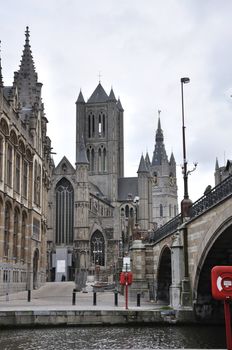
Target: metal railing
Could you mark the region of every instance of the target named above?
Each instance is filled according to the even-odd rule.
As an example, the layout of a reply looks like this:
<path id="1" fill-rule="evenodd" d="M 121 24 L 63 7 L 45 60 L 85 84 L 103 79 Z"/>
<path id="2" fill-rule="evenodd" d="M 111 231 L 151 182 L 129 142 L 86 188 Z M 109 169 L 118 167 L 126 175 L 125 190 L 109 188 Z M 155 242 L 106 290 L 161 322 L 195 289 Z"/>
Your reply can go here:
<path id="1" fill-rule="evenodd" d="M 232 195 L 232 174 L 223 181 L 215 187 L 205 194 L 195 202 L 192 205 L 190 211 L 190 220 L 202 214 L 214 206 Z M 147 241 L 149 243 L 155 243 L 166 237 L 170 236 L 171 234 L 175 232 L 178 226 L 181 222 L 181 213 L 177 216 L 169 221 L 161 227 L 149 234 Z"/>

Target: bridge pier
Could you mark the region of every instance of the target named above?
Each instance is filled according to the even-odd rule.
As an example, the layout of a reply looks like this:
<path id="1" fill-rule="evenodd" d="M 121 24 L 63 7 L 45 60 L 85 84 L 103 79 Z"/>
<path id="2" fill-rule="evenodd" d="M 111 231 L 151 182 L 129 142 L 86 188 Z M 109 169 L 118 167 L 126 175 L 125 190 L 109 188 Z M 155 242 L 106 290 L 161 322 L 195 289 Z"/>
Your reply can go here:
<path id="1" fill-rule="evenodd" d="M 149 294 L 148 283 L 146 279 L 146 267 L 145 265 L 146 261 L 145 256 L 146 250 L 145 246 L 142 242 L 142 240 L 134 240 L 131 249 L 132 270 L 133 276 L 133 282 L 129 290 L 130 296 L 133 300 L 137 298 L 137 294 L 138 294 L 142 295 L 140 296 L 149 300 Z"/>
<path id="2" fill-rule="evenodd" d="M 170 287 L 170 305 L 174 308 L 178 308 L 182 305 L 181 301 L 181 297 L 182 287 L 181 283 L 184 276 L 184 262 L 183 245 L 183 241 L 181 238 L 180 232 L 178 231 L 177 231 L 174 237 L 171 249 L 172 254 L 171 255 L 172 277 L 172 283 Z"/>

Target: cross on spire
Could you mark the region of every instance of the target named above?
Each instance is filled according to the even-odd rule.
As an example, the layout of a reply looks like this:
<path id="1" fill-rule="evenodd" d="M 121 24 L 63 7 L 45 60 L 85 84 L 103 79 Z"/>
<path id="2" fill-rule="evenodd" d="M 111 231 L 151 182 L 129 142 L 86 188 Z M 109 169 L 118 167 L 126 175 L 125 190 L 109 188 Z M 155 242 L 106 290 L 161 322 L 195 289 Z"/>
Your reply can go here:
<path id="1" fill-rule="evenodd" d="M 101 82 L 101 78 L 102 76 L 100 70 L 98 75 L 99 81 L 100 84 Z"/>
<path id="2" fill-rule="evenodd" d="M 27 25 L 25 33 L 26 41 L 25 39 L 26 44 L 29 44 L 29 39 L 30 35 L 29 28 Z"/>

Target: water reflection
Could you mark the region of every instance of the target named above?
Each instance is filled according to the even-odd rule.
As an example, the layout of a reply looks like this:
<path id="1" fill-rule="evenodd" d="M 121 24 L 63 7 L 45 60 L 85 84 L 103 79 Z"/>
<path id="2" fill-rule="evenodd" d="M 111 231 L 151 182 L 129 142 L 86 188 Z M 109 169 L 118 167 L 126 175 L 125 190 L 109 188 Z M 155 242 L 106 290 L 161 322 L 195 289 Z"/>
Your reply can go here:
<path id="1" fill-rule="evenodd" d="M 32 350 L 63 350 L 86 349 L 154 349 L 167 348 L 171 349 L 184 348 L 193 348 L 198 349 L 209 348 L 213 349 L 226 348 L 225 339 L 225 332 L 223 327 L 217 326 L 177 326 L 156 326 L 150 327 L 81 327 L 59 328 L 26 329 L 0 330 L 0 346 L 1 350 L 11 350 L 15 349 Z"/>

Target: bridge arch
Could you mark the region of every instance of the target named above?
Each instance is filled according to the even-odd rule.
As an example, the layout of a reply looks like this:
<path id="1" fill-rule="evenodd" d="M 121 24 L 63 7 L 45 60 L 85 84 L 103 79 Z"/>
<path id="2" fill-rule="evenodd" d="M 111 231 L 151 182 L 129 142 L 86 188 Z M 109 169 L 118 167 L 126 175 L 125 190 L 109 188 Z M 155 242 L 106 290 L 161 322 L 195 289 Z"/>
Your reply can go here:
<path id="1" fill-rule="evenodd" d="M 172 279 L 171 266 L 171 250 L 169 246 L 165 245 L 161 251 L 159 261 L 157 273 L 157 295 L 156 299 L 161 303 L 170 304 L 170 291 L 169 293 L 170 286 L 172 282 L 171 279 Z"/>
<path id="2" fill-rule="evenodd" d="M 212 315 L 216 318 L 223 317 L 223 312 L 222 303 L 215 300 L 214 301 L 211 295 L 211 270 L 213 266 L 232 265 L 232 218 L 231 216 L 217 227 L 214 233 L 210 232 L 207 232 L 204 242 L 199 250 L 198 262 L 193 287 L 193 299 L 195 306 L 195 311 L 197 316 L 204 319 L 208 318 L 212 319 Z M 212 232 L 212 227 L 208 230 Z"/>

